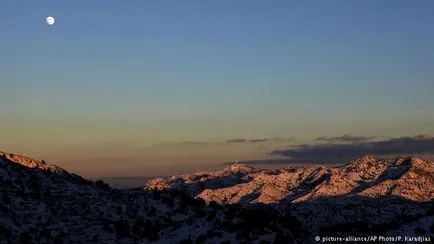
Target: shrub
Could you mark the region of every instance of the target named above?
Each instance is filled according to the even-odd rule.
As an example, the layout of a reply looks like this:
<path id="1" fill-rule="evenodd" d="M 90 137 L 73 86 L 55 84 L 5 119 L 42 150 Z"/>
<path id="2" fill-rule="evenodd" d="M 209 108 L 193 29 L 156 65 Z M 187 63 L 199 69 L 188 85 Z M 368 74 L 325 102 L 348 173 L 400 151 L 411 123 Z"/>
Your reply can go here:
<path id="1" fill-rule="evenodd" d="M 217 210 L 222 210 L 220 209 L 224 208 L 215 201 L 211 201 L 209 204 L 209 208 L 210 207 Z"/>
<path id="2" fill-rule="evenodd" d="M 416 227 L 414 230 L 416 234 L 420 235 L 424 235 L 426 233 L 424 229 L 420 227 Z"/>
<path id="3" fill-rule="evenodd" d="M 206 216 L 205 212 L 200 208 L 197 208 L 196 210 L 195 217 L 197 218 L 201 218 Z"/>
<path id="4" fill-rule="evenodd" d="M 145 225 L 145 223 L 143 219 L 144 218 L 139 218 L 137 219 L 136 219 L 134 223 L 132 228 L 132 232 L 134 235 L 139 236 L 141 234 L 142 230 Z"/>
<path id="5" fill-rule="evenodd" d="M 181 244 L 193 244 L 193 240 L 192 242 L 190 235 L 187 239 L 183 239 L 180 243 Z"/>
<path id="6" fill-rule="evenodd" d="M 239 215 L 239 216 L 242 220 L 241 226 L 244 230 L 248 231 L 265 227 L 266 226 L 274 219 L 276 219 L 276 216 L 270 212 L 263 209 L 258 208 L 256 209 L 246 209 L 241 211 Z"/>
<path id="7" fill-rule="evenodd" d="M 123 219 L 120 220 L 115 222 L 115 230 L 117 234 L 118 237 L 120 238 L 129 236 L 130 232 L 129 227 L 129 225 L 127 221 Z"/>
<path id="8" fill-rule="evenodd" d="M 249 235 L 248 233 L 243 231 L 239 231 L 236 235 L 236 240 L 238 241 L 247 240 L 249 239 Z"/>
<path id="9" fill-rule="evenodd" d="M 207 221 L 211 221 L 215 219 L 216 217 L 216 211 L 210 211 L 209 210 L 208 215 L 206 219 Z"/>
<path id="10" fill-rule="evenodd" d="M 220 230 L 216 230 L 212 229 L 210 230 L 208 230 L 206 234 L 206 237 L 210 239 L 216 237 L 222 237 L 223 235 L 223 234 Z"/>
<path id="11" fill-rule="evenodd" d="M 161 195 L 161 193 L 159 191 L 155 190 L 153 191 L 152 192 L 152 198 L 155 200 L 159 199 Z"/>
<path id="12" fill-rule="evenodd" d="M 205 235 L 201 235 L 197 237 L 195 243 L 196 244 L 201 244 L 205 243 L 207 237 Z"/>
<path id="13" fill-rule="evenodd" d="M 149 234 L 148 237 L 149 241 L 155 241 L 159 240 L 159 234 L 157 233 L 151 233 L 153 234 Z"/>
<path id="14" fill-rule="evenodd" d="M 193 205 L 193 206 L 198 207 L 203 207 L 207 204 L 206 203 L 203 199 L 199 198 L 195 199 L 194 198 Z"/>
<path id="15" fill-rule="evenodd" d="M 8 205 L 9 204 L 11 203 L 11 199 L 10 199 L 9 195 L 5 194 L 3 194 L 1 200 L 2 198 L 2 201 L 3 203 Z"/>
<path id="16" fill-rule="evenodd" d="M 110 186 L 105 182 L 102 180 L 100 179 L 95 182 L 95 186 L 101 189 L 105 190 L 109 190 L 110 188 Z"/>
<path id="17" fill-rule="evenodd" d="M 20 242 L 24 244 L 31 243 L 31 234 L 28 232 L 22 232 L 20 235 Z"/>
<path id="18" fill-rule="evenodd" d="M 173 208 L 174 207 L 174 203 L 172 199 L 169 197 L 163 197 L 161 200 L 161 202 L 167 205 L 168 205 L 169 208 Z"/>

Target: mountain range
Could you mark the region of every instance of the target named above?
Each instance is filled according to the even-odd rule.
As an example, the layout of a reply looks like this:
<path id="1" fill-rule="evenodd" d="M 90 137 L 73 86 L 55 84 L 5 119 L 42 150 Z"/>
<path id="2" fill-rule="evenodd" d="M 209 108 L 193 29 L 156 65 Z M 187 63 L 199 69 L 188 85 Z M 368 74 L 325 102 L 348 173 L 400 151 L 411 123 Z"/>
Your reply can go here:
<path id="1" fill-rule="evenodd" d="M 90 181 L 56 166 L 24 156 L 0 152 L 0 243 L 316 243 L 315 237 L 380 235 L 406 237 L 429 242 L 434 234 L 434 163 L 415 157 L 404 157 L 387 160 L 366 156 L 339 166 L 292 166 L 276 170 L 258 169 L 242 163 L 236 163 L 215 172 L 204 172 L 151 179 L 141 187 L 130 189 L 114 189 L 101 180 Z"/>

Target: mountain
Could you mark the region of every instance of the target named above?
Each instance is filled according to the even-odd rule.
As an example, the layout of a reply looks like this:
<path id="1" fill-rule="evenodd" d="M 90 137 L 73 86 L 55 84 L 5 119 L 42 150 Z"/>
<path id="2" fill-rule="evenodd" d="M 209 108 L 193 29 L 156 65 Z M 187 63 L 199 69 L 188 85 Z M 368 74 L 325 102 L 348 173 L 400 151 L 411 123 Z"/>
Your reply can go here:
<path id="1" fill-rule="evenodd" d="M 147 183 L 146 189 L 175 189 L 180 190 L 197 199 L 202 199 L 208 204 L 212 203 L 223 204 L 240 204 L 245 207 L 260 204 L 274 207 L 280 211 L 283 209 L 288 210 L 300 220 L 304 228 L 318 233 L 334 226 L 347 226 L 350 219 L 364 224 L 365 229 L 374 228 L 374 225 L 384 226 L 399 226 L 400 220 L 419 221 L 428 211 L 430 215 L 419 224 L 424 226 L 425 232 L 429 233 L 429 228 L 433 231 L 434 220 L 433 213 L 434 185 L 434 163 L 415 157 L 404 157 L 387 160 L 366 156 L 341 166 L 334 167 L 314 166 L 297 167 L 293 166 L 277 170 L 256 169 L 246 165 L 238 163 L 217 172 L 206 172 L 153 179 Z"/>
<path id="2" fill-rule="evenodd" d="M 167 177 L 150 180 L 147 184 L 146 189 L 176 189 L 184 191 L 194 197 L 203 199 L 208 203 L 214 201 L 220 204 L 237 203 L 247 204 L 258 203 L 266 204 L 284 202 L 284 204 L 310 201 L 322 198 L 330 198 L 340 196 L 352 197 L 356 196 L 376 198 L 383 197 L 398 197 L 412 201 L 429 202 L 434 198 L 434 164 L 415 157 L 399 158 L 391 160 L 378 159 L 366 156 L 342 166 L 328 168 L 323 166 L 289 167 L 278 170 L 259 170 L 243 164 L 238 163 L 219 171 L 211 173 L 207 172 Z"/>
<path id="3" fill-rule="evenodd" d="M 237 163 L 219 171 L 167 177 L 149 181 L 145 188 L 115 190 L 102 181 L 89 181 L 53 165 L 23 156 L 0 152 L 0 243 L 315 243 L 314 236 L 332 236 L 342 234 L 406 235 L 430 239 L 434 230 L 433 185 L 433 163 L 417 158 L 400 158 L 393 160 L 383 160 L 365 157 L 342 166 L 331 168 L 321 166 L 301 167 L 290 167 L 278 170 L 264 170 Z"/>
<path id="4" fill-rule="evenodd" d="M 83 179 L 55 166 L 23 156 L 1 152 L 0 157 L 0 243 L 222 243 L 236 243 L 243 240 L 254 243 L 267 240 L 273 241 L 277 235 L 284 240 L 293 240 L 301 237 L 297 227 L 292 231 L 280 223 L 285 216 L 278 216 L 273 212 L 266 212 L 266 216 L 274 223 L 272 227 L 266 230 L 259 226 L 250 227 L 245 219 L 250 217 L 237 206 L 206 206 L 204 201 L 194 199 L 179 191 L 172 190 L 152 191 L 138 188 L 122 190 L 113 189 L 101 181 L 94 182 Z M 254 233 L 249 233 L 252 228 L 259 229 Z M 263 213 L 263 209 L 251 213 Z"/>

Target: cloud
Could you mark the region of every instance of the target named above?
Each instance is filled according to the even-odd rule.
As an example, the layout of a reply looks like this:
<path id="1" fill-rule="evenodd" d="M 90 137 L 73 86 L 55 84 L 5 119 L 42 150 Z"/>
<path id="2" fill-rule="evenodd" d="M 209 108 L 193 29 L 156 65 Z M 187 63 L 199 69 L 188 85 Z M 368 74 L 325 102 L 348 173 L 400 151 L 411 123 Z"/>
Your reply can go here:
<path id="1" fill-rule="evenodd" d="M 225 141 L 228 143 L 243 143 L 248 141 L 246 139 L 236 138 L 238 139 L 233 139 Z"/>
<path id="2" fill-rule="evenodd" d="M 434 137 L 427 135 L 419 135 L 411 137 L 402 137 L 379 141 L 365 141 L 358 143 L 350 144 L 346 143 L 334 144 L 300 145 L 293 148 L 282 150 L 276 150 L 272 152 L 273 155 L 277 155 L 287 157 L 291 159 L 291 161 L 304 162 L 313 162 L 336 163 L 345 162 L 351 159 L 359 157 L 368 154 L 378 156 L 407 155 L 434 154 Z"/>
<path id="3" fill-rule="evenodd" d="M 220 145 L 241 144 L 245 144 L 249 143 L 253 144 L 257 143 L 261 145 L 260 143 L 285 142 L 294 142 L 294 139 L 292 138 L 268 137 L 270 138 L 255 138 L 251 139 L 241 138 L 237 138 L 225 140 L 217 141 L 184 141 L 168 143 L 163 143 L 151 146 L 150 147 L 152 148 L 157 147 L 178 146 L 180 145 L 185 146 L 215 146 Z"/>
<path id="4" fill-rule="evenodd" d="M 235 139 L 227 140 L 226 143 L 256 143 L 261 142 L 276 141 L 280 141 L 284 140 L 280 138 L 275 137 L 277 138 L 266 138 L 248 139 L 239 138 Z"/>
<path id="5" fill-rule="evenodd" d="M 320 137 L 316 138 L 316 141 L 323 141 L 332 143 L 339 142 L 359 143 L 362 142 L 370 141 L 376 138 L 376 137 L 355 136 L 354 136 L 346 134 L 345 135 L 334 137 Z"/>
<path id="6" fill-rule="evenodd" d="M 263 138 L 261 139 L 252 139 L 247 142 L 265 142 L 271 140 L 267 138 Z"/>
<path id="7" fill-rule="evenodd" d="M 184 141 L 186 142 L 182 142 L 179 144 L 188 145 L 196 145 L 203 146 L 211 143 L 200 142 L 192 141 Z"/>
<path id="8" fill-rule="evenodd" d="M 277 142 L 294 141 L 294 139 L 292 138 L 285 139 L 283 138 L 277 137 L 274 137 L 270 138 L 262 138 L 248 139 L 240 138 L 228 140 L 227 139 L 226 143 L 252 143 L 265 142 L 269 142 L 273 141 Z"/>

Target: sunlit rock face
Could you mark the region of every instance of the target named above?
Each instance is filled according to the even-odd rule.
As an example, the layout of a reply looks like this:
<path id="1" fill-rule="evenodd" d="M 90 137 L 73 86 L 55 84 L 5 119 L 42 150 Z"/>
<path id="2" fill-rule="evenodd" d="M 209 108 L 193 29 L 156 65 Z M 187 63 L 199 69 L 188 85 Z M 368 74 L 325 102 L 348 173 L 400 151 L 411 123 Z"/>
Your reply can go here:
<path id="1" fill-rule="evenodd" d="M 352 161 L 345 165 L 337 167 L 311 166 L 301 167 L 290 167 L 277 170 L 262 170 L 240 163 L 235 163 L 221 171 L 212 172 L 155 179 L 147 183 L 147 189 L 186 189 L 194 197 L 201 198 L 207 202 L 228 203 L 240 203 L 244 204 L 253 203 L 278 203 L 283 201 L 292 202 L 300 202 L 309 201 L 321 198 L 327 198 L 341 196 L 385 197 L 388 196 L 423 202 L 433 201 L 434 195 L 434 163 L 415 157 L 407 158 L 398 158 L 389 160 L 379 159 L 370 156 L 366 156 Z"/>

